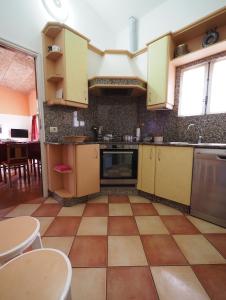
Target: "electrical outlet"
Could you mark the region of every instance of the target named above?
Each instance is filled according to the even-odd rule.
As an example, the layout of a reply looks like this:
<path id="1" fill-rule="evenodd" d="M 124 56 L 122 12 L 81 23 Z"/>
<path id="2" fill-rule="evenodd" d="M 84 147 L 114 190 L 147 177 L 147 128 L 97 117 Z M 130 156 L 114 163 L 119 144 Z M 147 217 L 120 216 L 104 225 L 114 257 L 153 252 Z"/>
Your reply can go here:
<path id="1" fill-rule="evenodd" d="M 58 127 L 50 127 L 50 133 L 57 133 L 58 131 Z"/>
<path id="2" fill-rule="evenodd" d="M 85 126 L 85 121 L 79 121 L 80 126 L 83 127 Z"/>

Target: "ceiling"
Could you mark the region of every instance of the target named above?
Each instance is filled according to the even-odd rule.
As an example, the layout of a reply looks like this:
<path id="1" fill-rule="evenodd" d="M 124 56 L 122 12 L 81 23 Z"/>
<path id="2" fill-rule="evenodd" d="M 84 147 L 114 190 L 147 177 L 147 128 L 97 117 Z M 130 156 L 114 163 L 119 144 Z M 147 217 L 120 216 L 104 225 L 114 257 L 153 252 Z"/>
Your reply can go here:
<path id="1" fill-rule="evenodd" d="M 2 47 L 0 45 L 0 86 L 4 86 L 23 93 L 28 93 L 35 88 L 35 75 L 34 58 L 26 54 Z"/>
<path id="2" fill-rule="evenodd" d="M 85 0 L 100 17 L 111 29 L 115 33 L 120 31 L 128 25 L 128 21 L 129 17 L 133 16 L 139 19 L 151 10 L 152 10 L 167 0 L 115 0 L 111 1 L 107 0 Z"/>

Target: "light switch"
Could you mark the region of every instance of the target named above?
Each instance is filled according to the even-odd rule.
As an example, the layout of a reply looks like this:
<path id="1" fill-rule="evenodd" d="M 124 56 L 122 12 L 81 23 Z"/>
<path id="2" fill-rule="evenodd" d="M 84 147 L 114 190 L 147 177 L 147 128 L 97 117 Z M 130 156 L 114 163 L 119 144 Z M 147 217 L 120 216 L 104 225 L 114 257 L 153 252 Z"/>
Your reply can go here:
<path id="1" fill-rule="evenodd" d="M 57 133 L 58 131 L 58 127 L 50 127 L 50 133 Z"/>
<path id="2" fill-rule="evenodd" d="M 85 121 L 80 121 L 79 123 L 81 127 L 84 127 L 85 125 Z"/>

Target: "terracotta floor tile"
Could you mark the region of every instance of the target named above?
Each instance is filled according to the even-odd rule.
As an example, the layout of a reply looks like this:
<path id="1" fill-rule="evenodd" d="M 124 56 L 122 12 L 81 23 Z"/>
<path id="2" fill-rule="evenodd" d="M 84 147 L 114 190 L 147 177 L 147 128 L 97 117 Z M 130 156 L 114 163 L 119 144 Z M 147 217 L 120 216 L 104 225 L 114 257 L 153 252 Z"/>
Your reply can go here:
<path id="1" fill-rule="evenodd" d="M 58 216 L 82 216 L 83 214 L 83 212 L 85 208 L 85 204 L 76 204 L 76 205 L 69 207 L 62 207 L 58 214 Z"/>
<path id="2" fill-rule="evenodd" d="M 142 203 L 144 204 L 140 203 L 134 203 L 136 204 L 131 204 L 132 210 L 134 215 L 137 216 L 149 215 L 150 216 L 158 215 L 157 211 L 156 210 L 152 204 Z"/>
<path id="3" fill-rule="evenodd" d="M 17 206 L 6 215 L 4 216 L 6 217 L 10 217 L 25 216 L 29 216 L 33 214 L 33 212 L 37 210 L 40 206 L 40 204 L 21 204 Z"/>
<path id="4" fill-rule="evenodd" d="M 54 218 L 55 217 L 35 217 L 39 220 L 40 224 L 40 232 L 41 236 L 43 236 L 50 224 L 53 222 Z"/>
<path id="5" fill-rule="evenodd" d="M 226 298 L 226 265 L 199 265 L 195 266 L 192 266 L 193 270 L 201 283 L 207 292 L 210 298 L 214 300 L 225 300 Z"/>
<path id="6" fill-rule="evenodd" d="M 56 217 L 59 212 L 62 206 L 59 204 L 44 204 L 40 206 L 32 215 L 36 217 Z"/>
<path id="7" fill-rule="evenodd" d="M 138 228 L 139 231 L 141 235 L 152 234 L 167 234 L 169 233 L 167 229 L 161 220 L 159 216 L 136 216 L 135 218 Z"/>
<path id="8" fill-rule="evenodd" d="M 86 204 L 85 210 L 84 211 L 83 216 L 90 217 L 107 217 L 108 215 L 108 204 Z"/>
<path id="9" fill-rule="evenodd" d="M 139 235 L 137 225 L 134 218 L 129 216 L 117 217 L 109 217 L 108 220 L 108 234 L 111 235 Z"/>
<path id="10" fill-rule="evenodd" d="M 0 209 L 0 217 L 3 217 L 10 213 L 11 211 L 15 209 L 16 206 L 11 206 L 9 207 Z"/>
<path id="11" fill-rule="evenodd" d="M 213 224 L 211 223 L 192 216 L 187 216 L 188 219 L 198 228 L 201 233 L 226 233 L 226 228 L 221 227 Z"/>
<path id="12" fill-rule="evenodd" d="M 92 236 L 87 237 L 83 236 L 76 236 L 71 249 L 69 256 L 70 259 L 72 264 L 72 267 L 106 267 L 107 263 L 107 237 L 101 236 Z"/>
<path id="13" fill-rule="evenodd" d="M 150 264 L 153 265 L 157 266 L 164 265 L 187 265 L 188 263 L 184 256 L 171 236 L 167 235 L 153 235 L 149 236 L 142 236 L 141 238 L 144 248 L 147 257 Z"/>
<path id="14" fill-rule="evenodd" d="M 182 213 L 178 210 L 174 208 L 170 207 L 169 206 L 158 203 L 153 203 L 153 204 L 155 208 L 159 214 L 160 215 L 182 215 Z"/>
<path id="15" fill-rule="evenodd" d="M 161 219 L 171 234 L 200 234 L 199 230 L 184 216 L 161 216 Z"/>
<path id="16" fill-rule="evenodd" d="M 109 197 L 109 203 L 129 203 L 129 197 L 126 195 L 111 195 L 107 196 Z"/>
<path id="17" fill-rule="evenodd" d="M 152 277 L 150 271 L 148 267 L 115 267 L 111 268 L 108 268 L 107 275 L 108 280 L 107 281 L 107 299 L 110 300 L 151 300 L 158 299 L 157 293 L 154 285 Z"/>
<path id="18" fill-rule="evenodd" d="M 106 300 L 106 269 L 104 268 L 73 268 L 72 280 L 71 287 L 71 291 L 72 299 L 75 300 Z"/>
<path id="19" fill-rule="evenodd" d="M 44 248 L 52 248 L 57 249 L 63 252 L 67 255 L 69 254 L 74 238 L 75 237 L 43 237 L 42 239 L 42 243 Z"/>
<path id="20" fill-rule="evenodd" d="M 213 246 L 220 252 L 222 256 L 226 259 L 226 234 L 206 234 L 204 235 Z"/>
<path id="21" fill-rule="evenodd" d="M 55 219 L 48 228 L 46 232 L 45 231 L 45 236 L 55 236 L 59 237 L 66 236 L 74 236 L 76 233 L 78 229 L 80 222 L 81 218 L 79 217 L 56 217 Z"/>
<path id="22" fill-rule="evenodd" d="M 117 203 L 113 204 L 109 204 L 109 216 L 132 216 L 133 214 L 131 207 L 132 206 L 128 203 Z"/>
<path id="23" fill-rule="evenodd" d="M 108 265 L 111 266 L 143 266 L 147 265 L 147 262 L 143 247 L 139 236 L 109 236 L 108 239 Z"/>
<path id="24" fill-rule="evenodd" d="M 203 235 L 174 235 L 173 237 L 184 255 L 190 264 L 222 264 L 226 263 L 225 259 L 221 256 L 221 255 L 208 241 Z"/>
<path id="25" fill-rule="evenodd" d="M 195 275 L 190 266 L 162 266 L 160 267 L 151 267 L 151 270 L 157 290 L 159 297 L 159 299 L 164 300 L 192 300 L 190 299 L 199 300 L 210 300 L 207 294 Z"/>
<path id="26" fill-rule="evenodd" d="M 87 236 L 92 235 L 107 235 L 107 221 L 108 223 L 107 217 L 83 217 L 80 224 L 77 234 L 78 235 L 83 235 Z"/>
<path id="27" fill-rule="evenodd" d="M 140 196 L 138 195 L 129 195 L 129 199 L 131 203 L 147 203 L 147 204 L 151 203 L 151 200 L 148 199 Z"/>
<path id="28" fill-rule="evenodd" d="M 98 203 L 108 203 L 108 195 L 101 195 L 95 198 L 90 199 L 90 200 L 87 202 L 91 204 Z"/>

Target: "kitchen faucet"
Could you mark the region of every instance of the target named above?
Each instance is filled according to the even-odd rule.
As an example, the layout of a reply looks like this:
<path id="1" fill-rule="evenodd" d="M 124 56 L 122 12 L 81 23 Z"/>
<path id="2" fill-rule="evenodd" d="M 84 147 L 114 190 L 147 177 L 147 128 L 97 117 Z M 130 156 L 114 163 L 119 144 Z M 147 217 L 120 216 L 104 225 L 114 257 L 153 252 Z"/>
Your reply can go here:
<path id="1" fill-rule="evenodd" d="M 203 135 L 203 131 L 201 127 L 199 127 L 196 125 L 192 123 L 191 123 L 187 126 L 186 133 L 191 129 L 189 128 L 193 128 L 197 127 L 198 129 L 199 136 L 198 139 L 198 144 L 202 143 Z"/>

